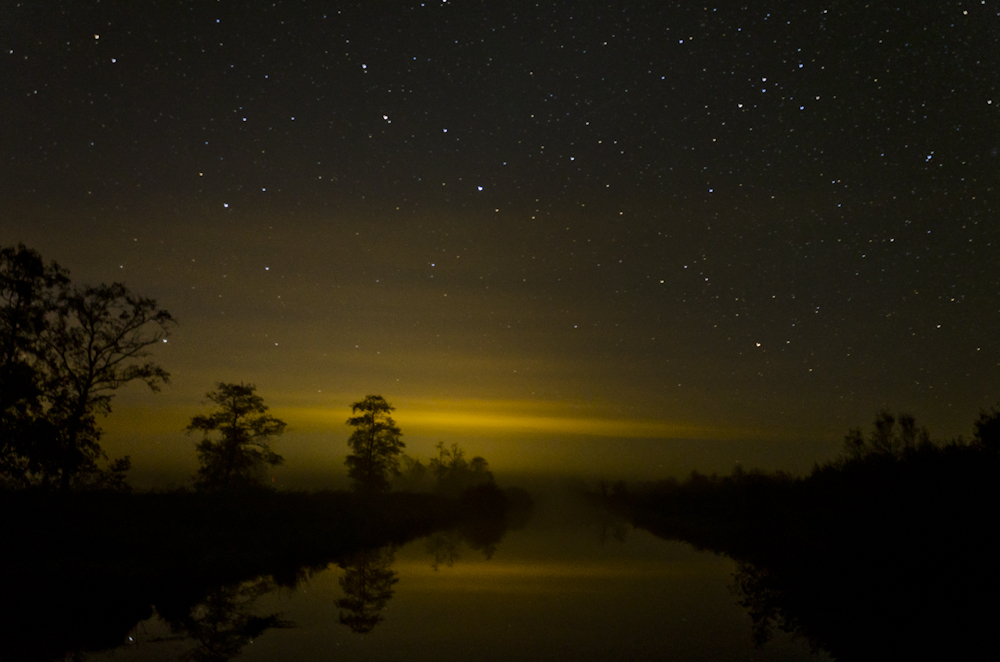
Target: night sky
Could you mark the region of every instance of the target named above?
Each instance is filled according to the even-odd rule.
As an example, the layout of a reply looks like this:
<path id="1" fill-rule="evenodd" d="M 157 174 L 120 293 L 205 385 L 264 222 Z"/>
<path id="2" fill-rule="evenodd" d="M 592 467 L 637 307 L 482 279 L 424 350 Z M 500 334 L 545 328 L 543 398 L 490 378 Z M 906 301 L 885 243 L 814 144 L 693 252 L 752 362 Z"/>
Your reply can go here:
<path id="1" fill-rule="evenodd" d="M 377 392 L 394 404 L 409 452 L 426 457 L 436 441 L 460 442 L 499 471 L 533 469 L 656 474 L 729 469 L 736 463 L 802 471 L 834 455 L 847 428 L 869 425 L 879 407 L 910 412 L 938 438 L 969 434 L 979 410 L 1000 400 L 1000 198 L 1000 8 L 992 2 L 766 2 L 721 4 L 638 2 L 148 2 L 2 2 L 0 8 L 0 244 L 24 243 L 67 268 L 78 283 L 121 281 L 171 311 L 180 323 L 155 356 L 172 374 L 172 386 L 156 396 L 134 385 L 120 391 L 104 427 L 108 454 L 131 453 L 138 476 L 194 467 L 194 440 L 182 431 L 216 381 L 252 382 L 290 430 L 274 448 L 288 459 L 284 474 L 342 472 L 348 403 Z"/>

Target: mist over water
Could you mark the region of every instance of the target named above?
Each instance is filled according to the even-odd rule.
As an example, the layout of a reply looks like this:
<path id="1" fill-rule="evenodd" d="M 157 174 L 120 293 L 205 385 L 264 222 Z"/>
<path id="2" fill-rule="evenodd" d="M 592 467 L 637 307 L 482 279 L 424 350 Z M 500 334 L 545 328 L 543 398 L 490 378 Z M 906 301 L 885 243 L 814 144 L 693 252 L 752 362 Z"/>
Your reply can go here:
<path id="1" fill-rule="evenodd" d="M 422 437 L 405 435 L 407 454 L 424 459 L 432 455 L 434 443 L 458 441 L 473 455 L 481 455 L 487 458 L 500 483 L 506 485 L 544 484 L 570 477 L 591 482 L 624 480 L 628 482 L 656 480 L 669 477 L 684 478 L 694 471 L 707 474 L 729 474 L 737 464 L 748 470 L 783 471 L 796 475 L 805 475 L 818 463 L 823 463 L 836 455 L 842 444 L 841 439 L 821 441 L 676 439 L 610 439 L 602 437 L 568 438 L 523 437 L 515 440 L 506 439 Z M 348 483 L 343 462 L 346 452 L 345 435 L 306 435 L 293 432 L 282 440 L 280 450 L 287 460 L 284 465 L 271 469 L 275 488 L 295 490 L 347 489 Z M 138 448 L 140 454 L 134 455 L 130 481 L 136 489 L 164 489 L 188 484 L 196 468 L 193 458 L 146 458 Z M 193 446 L 193 440 L 175 434 L 168 442 L 173 448 Z M 125 444 L 108 444 L 112 454 L 128 452 Z"/>

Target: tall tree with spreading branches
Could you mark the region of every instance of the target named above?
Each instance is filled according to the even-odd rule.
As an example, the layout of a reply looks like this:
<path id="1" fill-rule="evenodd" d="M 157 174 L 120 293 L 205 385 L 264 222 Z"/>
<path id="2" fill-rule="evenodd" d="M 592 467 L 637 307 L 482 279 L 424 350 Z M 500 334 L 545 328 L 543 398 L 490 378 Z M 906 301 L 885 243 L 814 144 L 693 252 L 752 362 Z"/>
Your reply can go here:
<path id="1" fill-rule="evenodd" d="M 203 438 L 196 446 L 200 465 L 195 482 L 199 489 L 225 489 L 263 486 L 267 466 L 278 466 L 285 460 L 271 449 L 271 439 L 284 433 L 286 423 L 266 413 L 268 409 L 252 384 L 218 383 L 216 390 L 208 393 L 207 397 L 218 406 L 212 414 L 194 416 L 187 428 L 187 433 L 202 432 Z"/>
<path id="2" fill-rule="evenodd" d="M 108 470 L 99 469 L 97 461 L 107 458 L 99 444 L 101 432 L 97 419 L 110 413 L 113 392 L 131 382 L 140 381 L 156 391 L 169 380 L 169 373 L 149 358 L 149 348 L 165 341 L 175 320 L 152 299 L 135 295 L 120 283 L 75 288 L 63 270 L 53 263 L 46 267 L 38 254 L 22 246 L 0 250 L 0 413 L 3 419 L 0 429 L 0 479 L 9 484 L 55 484 L 65 491 L 71 487 L 102 486 L 124 487 L 124 475 L 130 464 L 127 457 L 112 462 Z"/>
<path id="3" fill-rule="evenodd" d="M 63 439 L 59 463 L 61 488 L 66 490 L 74 477 L 93 470 L 95 458 L 103 455 L 99 445 L 100 430 L 96 423 L 96 415 L 109 415 L 113 392 L 132 381 L 144 382 L 154 393 L 169 381 L 169 373 L 155 362 L 148 360 L 150 347 L 162 343 L 174 321 L 169 312 L 158 307 L 155 300 L 134 295 L 121 283 L 66 290 L 60 297 L 55 315 L 42 334 L 45 363 L 48 369 L 47 393 L 63 430 Z M 112 469 L 123 472 L 129 465 L 127 458 L 113 463 Z"/>
<path id="4" fill-rule="evenodd" d="M 348 474 L 356 491 L 369 494 L 389 491 L 391 481 L 399 472 L 399 457 L 405 445 L 400 439 L 402 432 L 390 415 L 395 409 L 381 395 L 369 395 L 363 400 L 352 404 L 352 416 L 346 422 L 355 429 L 347 442 L 352 452 L 346 459 Z"/>

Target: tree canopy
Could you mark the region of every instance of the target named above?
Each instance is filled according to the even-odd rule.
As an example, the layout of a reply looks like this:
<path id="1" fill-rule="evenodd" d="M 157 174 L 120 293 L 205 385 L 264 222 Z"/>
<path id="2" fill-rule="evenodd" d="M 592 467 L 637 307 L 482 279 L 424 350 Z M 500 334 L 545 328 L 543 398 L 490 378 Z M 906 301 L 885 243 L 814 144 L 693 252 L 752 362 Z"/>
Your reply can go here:
<path id="1" fill-rule="evenodd" d="M 339 622 L 349 627 L 353 632 L 361 634 L 369 632 L 385 618 L 381 613 L 395 593 L 394 585 L 398 583 L 398 573 L 392 570 L 392 565 L 395 559 L 392 545 L 381 548 L 357 552 L 343 565 L 345 572 L 338 581 L 343 591 L 343 597 L 335 601 L 336 606 L 342 610 L 339 614 Z"/>
<path id="2" fill-rule="evenodd" d="M 44 389 L 44 352 L 40 337 L 47 323 L 47 318 L 56 307 L 60 289 L 69 283 L 66 272 L 53 262 L 46 266 L 38 252 L 20 246 L 0 249 L 0 398 L 0 475 L 5 483 L 21 483 L 30 475 L 38 475 L 48 463 L 44 461 L 55 445 L 56 427 L 45 415 L 47 406 Z"/>
<path id="3" fill-rule="evenodd" d="M 848 460 L 859 460 L 870 457 L 900 457 L 918 448 L 930 444 L 930 438 L 927 429 L 922 427 L 918 428 L 912 415 L 904 413 L 897 417 L 884 409 L 878 412 L 871 435 L 866 438 L 860 428 L 852 428 L 845 437 L 844 454 Z"/>
<path id="4" fill-rule="evenodd" d="M 399 456 L 405 445 L 400 439 L 402 432 L 390 415 L 395 409 L 381 395 L 368 395 L 365 399 L 352 404 L 352 415 L 346 423 L 355 428 L 347 443 L 352 452 L 345 461 L 354 490 L 365 493 L 375 493 L 388 491 L 392 478 L 399 473 Z"/>
<path id="5" fill-rule="evenodd" d="M 453 443 L 450 449 L 446 448 L 443 442 L 439 442 L 436 447 L 439 456 L 429 461 L 430 470 L 437 479 L 437 488 L 439 492 L 451 495 L 457 495 L 472 487 L 486 483 L 494 484 L 494 477 L 488 466 L 488 462 L 481 456 L 474 457 L 470 460 L 466 460 L 464 451 L 457 443 Z"/>
<path id="6" fill-rule="evenodd" d="M 196 446 L 200 466 L 196 478 L 196 486 L 202 489 L 216 489 L 240 487 L 259 487 L 263 485 L 266 467 L 280 465 L 285 460 L 271 449 L 270 440 L 283 434 L 286 423 L 266 413 L 268 408 L 256 391 L 255 384 L 220 383 L 207 396 L 218 408 L 211 414 L 194 416 L 187 428 L 187 433 L 202 432 L 203 438 Z"/>
<path id="7" fill-rule="evenodd" d="M 996 451 L 1000 451 L 1000 411 L 994 406 L 989 412 L 982 410 L 977 420 L 974 424 L 974 441 L 983 447 Z"/>
<path id="8" fill-rule="evenodd" d="M 99 444 L 101 433 L 96 417 L 110 414 L 113 392 L 132 381 L 142 381 L 155 392 L 170 379 L 168 372 L 149 359 L 149 348 L 166 340 L 174 319 L 152 299 L 135 295 L 120 283 L 81 287 L 72 286 L 66 271 L 53 262 L 46 266 L 38 253 L 21 245 L 0 250 L 0 427 L 0 480 L 8 485 L 57 484 L 64 490 L 73 486 L 106 485 L 124 486 L 124 473 L 130 465 L 127 457 L 113 462 L 107 470 L 99 469 L 98 460 L 107 458 Z"/>

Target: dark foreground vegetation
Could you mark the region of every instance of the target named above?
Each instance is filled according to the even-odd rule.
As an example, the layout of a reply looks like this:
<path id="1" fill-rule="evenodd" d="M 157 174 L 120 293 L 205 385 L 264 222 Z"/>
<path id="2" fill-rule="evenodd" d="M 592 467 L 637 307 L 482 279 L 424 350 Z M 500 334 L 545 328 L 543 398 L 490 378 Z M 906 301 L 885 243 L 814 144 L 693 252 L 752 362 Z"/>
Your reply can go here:
<path id="1" fill-rule="evenodd" d="M 842 660 L 931 659 L 998 659 L 1000 643 L 996 636 L 1000 582 L 995 543 L 1000 515 L 1000 461 L 997 411 L 980 417 L 974 442 L 933 443 L 906 415 L 897 420 L 883 411 L 869 437 L 854 429 L 847 437 L 844 456 L 799 479 L 786 474 L 736 471 L 728 477 L 693 475 L 685 481 L 668 480 L 627 489 L 622 483 L 603 491 L 603 500 L 634 524 L 661 537 L 688 541 L 701 548 L 729 555 L 738 562 L 733 589 L 753 619 L 755 639 L 763 644 L 774 626 L 804 636 L 813 645 Z"/>
<path id="2" fill-rule="evenodd" d="M 373 554 L 384 558 L 398 544 L 439 531 L 449 531 L 472 548 L 490 551 L 531 504 L 525 493 L 515 489 L 504 492 L 492 484 L 472 488 L 457 498 L 431 494 L 393 493 L 372 496 L 346 492 L 280 493 L 264 491 L 144 493 L 88 492 L 65 495 L 55 491 L 0 491 L 0 587 L 0 660 L 54 660 L 122 645 L 133 626 L 157 613 L 179 634 L 205 640 L 193 659 L 229 659 L 245 642 L 269 628 L 291 626 L 278 616 L 252 616 L 246 606 L 257 594 L 278 586 L 293 587 L 333 562 L 348 570 L 367 567 Z M 340 621 L 361 632 L 380 620 L 369 602 L 352 603 L 348 592 Z"/>

